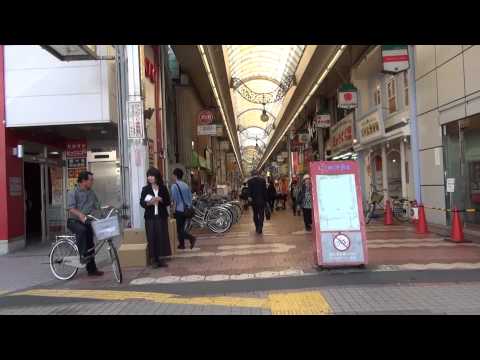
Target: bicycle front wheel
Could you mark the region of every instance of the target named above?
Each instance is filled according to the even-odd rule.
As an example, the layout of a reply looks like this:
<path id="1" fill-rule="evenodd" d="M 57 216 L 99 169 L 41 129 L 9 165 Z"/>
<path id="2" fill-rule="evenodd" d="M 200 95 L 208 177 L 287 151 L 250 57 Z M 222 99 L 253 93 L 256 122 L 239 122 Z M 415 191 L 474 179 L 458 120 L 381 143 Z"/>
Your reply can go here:
<path id="1" fill-rule="evenodd" d="M 115 278 L 118 283 L 122 283 L 123 279 L 123 276 L 117 251 L 113 244 L 110 241 L 109 246 L 109 253 L 111 261 L 113 273 Z"/>
<path id="2" fill-rule="evenodd" d="M 409 203 L 395 203 L 393 206 L 393 216 L 399 221 L 404 223 L 409 221 L 410 217 L 410 210 L 408 204 Z"/>
<path id="3" fill-rule="evenodd" d="M 369 224 L 371 220 L 374 215 L 376 207 L 375 203 L 370 203 L 366 213 L 365 220 L 366 220 L 366 224 Z"/>
<path id="4" fill-rule="evenodd" d="M 79 252 L 77 247 L 72 241 L 63 240 L 56 243 L 53 247 L 49 255 L 49 262 L 50 268 L 54 276 L 59 280 L 69 280 L 75 276 L 78 272 L 78 268 L 71 263 L 67 261 L 66 262 L 67 258 L 72 259 L 79 259 Z"/>
<path id="5" fill-rule="evenodd" d="M 212 232 L 217 233 L 224 233 L 230 229 L 232 225 L 232 220 L 233 220 L 229 211 L 225 209 L 218 208 L 213 210 L 208 214 L 207 221 L 207 226 Z"/>

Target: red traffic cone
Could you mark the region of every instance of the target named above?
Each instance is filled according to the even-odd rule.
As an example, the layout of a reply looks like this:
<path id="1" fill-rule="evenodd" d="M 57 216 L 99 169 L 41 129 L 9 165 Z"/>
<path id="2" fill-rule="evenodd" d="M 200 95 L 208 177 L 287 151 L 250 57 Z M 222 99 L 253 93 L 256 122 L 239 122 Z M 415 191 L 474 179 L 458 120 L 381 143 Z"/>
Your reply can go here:
<path id="1" fill-rule="evenodd" d="M 385 212 L 384 221 L 384 225 L 392 225 L 393 223 L 393 215 L 392 210 L 390 204 L 390 200 L 386 200 Z"/>
<path id="2" fill-rule="evenodd" d="M 453 214 L 451 232 L 451 241 L 456 242 L 464 242 L 464 236 L 463 227 L 458 209 L 454 207 L 453 212 Z"/>
<path id="3" fill-rule="evenodd" d="M 418 220 L 416 228 L 416 233 L 419 234 L 425 234 L 429 233 L 423 204 L 420 204 L 418 208 Z"/>

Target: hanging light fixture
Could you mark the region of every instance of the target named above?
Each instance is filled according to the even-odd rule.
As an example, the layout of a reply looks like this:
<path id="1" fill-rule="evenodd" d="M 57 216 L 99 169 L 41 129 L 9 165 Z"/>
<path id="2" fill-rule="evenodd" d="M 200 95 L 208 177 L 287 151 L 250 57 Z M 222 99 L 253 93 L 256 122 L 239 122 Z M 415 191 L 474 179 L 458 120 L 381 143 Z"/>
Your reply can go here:
<path id="1" fill-rule="evenodd" d="M 269 117 L 266 111 L 265 106 L 267 104 L 263 103 L 263 107 L 262 114 L 260 118 L 262 122 L 267 122 L 269 121 Z"/>

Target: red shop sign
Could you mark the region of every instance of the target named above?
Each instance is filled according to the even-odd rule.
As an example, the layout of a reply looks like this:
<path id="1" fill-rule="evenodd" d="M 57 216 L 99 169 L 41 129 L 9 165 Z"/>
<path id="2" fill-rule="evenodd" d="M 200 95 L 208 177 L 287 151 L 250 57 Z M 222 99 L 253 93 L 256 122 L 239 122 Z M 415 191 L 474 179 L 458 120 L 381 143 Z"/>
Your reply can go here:
<path id="1" fill-rule="evenodd" d="M 147 58 L 145 56 L 145 61 L 144 65 L 145 69 L 145 77 L 149 79 L 153 83 L 155 83 L 155 79 L 156 73 L 155 65 Z"/>
<path id="2" fill-rule="evenodd" d="M 214 115 L 212 111 L 208 110 L 203 110 L 199 112 L 198 116 L 198 120 L 199 124 L 204 125 L 209 125 L 213 123 L 214 119 Z"/>
<path id="3" fill-rule="evenodd" d="M 66 150 L 66 157 L 69 158 L 86 158 L 87 156 L 87 145 L 86 141 L 70 141 L 67 143 Z"/>

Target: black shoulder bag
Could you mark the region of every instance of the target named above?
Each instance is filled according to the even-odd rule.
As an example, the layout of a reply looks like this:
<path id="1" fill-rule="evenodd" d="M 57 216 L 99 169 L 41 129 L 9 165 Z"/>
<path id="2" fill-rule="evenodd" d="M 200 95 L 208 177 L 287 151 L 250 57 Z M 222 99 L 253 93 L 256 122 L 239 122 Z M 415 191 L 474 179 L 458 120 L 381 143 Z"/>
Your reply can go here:
<path id="1" fill-rule="evenodd" d="M 176 185 L 179 191 L 184 207 L 183 215 L 187 218 L 192 218 L 194 215 L 194 209 L 187 206 L 187 204 L 185 203 L 181 189 L 177 183 L 174 185 Z"/>

